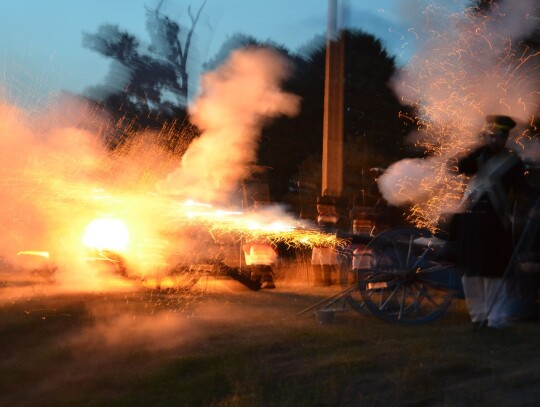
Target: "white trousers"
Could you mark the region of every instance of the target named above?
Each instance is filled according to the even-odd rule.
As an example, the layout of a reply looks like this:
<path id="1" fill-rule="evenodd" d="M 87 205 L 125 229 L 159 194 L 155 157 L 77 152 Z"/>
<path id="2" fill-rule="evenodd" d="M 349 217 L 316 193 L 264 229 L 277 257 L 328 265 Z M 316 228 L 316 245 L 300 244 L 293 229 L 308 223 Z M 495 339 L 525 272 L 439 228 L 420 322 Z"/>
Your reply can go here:
<path id="1" fill-rule="evenodd" d="M 463 276 L 462 280 L 467 308 L 472 322 L 480 322 L 487 319 L 487 326 L 497 328 L 508 326 L 512 315 L 512 310 L 514 297 L 510 292 L 508 285 L 508 281 L 502 278 L 486 277 L 477 277 Z"/>
<path id="2" fill-rule="evenodd" d="M 334 248 L 330 247 L 313 247 L 312 252 L 311 265 L 320 265 L 322 266 L 327 265 L 338 265 L 337 253 Z"/>

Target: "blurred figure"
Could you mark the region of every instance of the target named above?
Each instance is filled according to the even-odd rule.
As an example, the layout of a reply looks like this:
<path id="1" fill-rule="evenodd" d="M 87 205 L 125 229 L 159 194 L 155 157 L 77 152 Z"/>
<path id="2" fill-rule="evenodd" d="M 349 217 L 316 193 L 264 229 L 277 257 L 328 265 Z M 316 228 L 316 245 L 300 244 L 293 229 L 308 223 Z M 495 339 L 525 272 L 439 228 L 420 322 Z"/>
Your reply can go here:
<path id="1" fill-rule="evenodd" d="M 312 249 L 312 257 L 311 261 L 314 278 L 314 284 L 317 286 L 331 286 L 333 283 L 333 275 L 337 274 L 338 259 L 336 250 L 332 247 L 319 246 Z M 322 232 L 335 233 L 339 217 L 336 208 L 334 199 L 326 195 L 317 198 L 317 223 Z"/>
<path id="2" fill-rule="evenodd" d="M 246 264 L 249 267 L 251 279 L 256 282 L 261 284 L 261 288 L 266 288 L 271 289 L 275 288 L 274 277 L 274 268 L 278 260 L 278 255 L 275 247 L 264 238 L 260 238 L 249 241 L 242 247 Z M 243 197 L 243 205 L 246 211 L 262 215 L 268 209 L 272 206 L 268 181 L 268 173 L 269 167 L 250 165 L 249 170 L 249 176 L 244 179 L 242 187 Z"/>
<path id="3" fill-rule="evenodd" d="M 273 289 L 275 288 L 274 275 L 273 269 L 277 262 L 278 256 L 276 251 L 270 243 L 263 239 L 257 239 L 243 245 L 246 265 L 250 267 L 251 275 L 251 279 L 261 283 L 261 288 Z"/>
<path id="4" fill-rule="evenodd" d="M 357 196 L 354 196 L 353 205 L 349 213 L 349 218 L 351 221 L 351 233 L 354 235 L 361 235 L 375 237 L 376 229 L 377 212 L 375 206 L 371 207 L 365 206 L 364 200 Z M 367 244 L 353 243 L 350 248 L 352 257 L 351 262 L 351 270 L 357 270 L 369 268 L 369 253 L 365 253 L 366 245 Z M 353 282 L 356 282 L 356 272 L 353 272 Z"/>
<path id="5" fill-rule="evenodd" d="M 505 116 L 487 116 L 485 131 L 481 134 L 482 144 L 469 154 L 461 159 L 458 164 L 458 172 L 471 177 L 464 199 L 465 212 L 455 215 L 455 231 L 459 246 L 457 258 L 457 264 L 463 272 L 462 280 L 468 311 L 474 326 L 487 326 L 493 328 L 501 328 L 508 325 L 513 315 L 517 298 L 515 278 L 508 278 L 505 273 L 514 249 L 513 228 L 513 208 L 517 198 L 526 188 L 524 165 L 519 157 L 506 147 L 509 132 L 516 124 L 512 118 Z"/>

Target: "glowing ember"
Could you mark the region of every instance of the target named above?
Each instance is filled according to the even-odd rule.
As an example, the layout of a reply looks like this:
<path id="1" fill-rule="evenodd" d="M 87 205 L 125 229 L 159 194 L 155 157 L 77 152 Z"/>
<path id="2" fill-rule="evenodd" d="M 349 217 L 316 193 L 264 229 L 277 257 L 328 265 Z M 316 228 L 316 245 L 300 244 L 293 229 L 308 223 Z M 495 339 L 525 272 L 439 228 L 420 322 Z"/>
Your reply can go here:
<path id="1" fill-rule="evenodd" d="M 50 256 L 49 252 L 45 251 L 37 251 L 28 250 L 24 251 L 21 251 L 17 253 L 18 257 L 20 255 L 29 255 L 47 258 L 50 258 Z"/>
<path id="2" fill-rule="evenodd" d="M 321 232 L 315 229 L 313 225 L 300 223 L 285 213 L 277 207 L 273 209 L 259 212 L 245 212 L 213 208 L 210 204 L 196 204 L 191 201 L 178 205 L 174 220 L 179 228 L 183 224 L 197 225 L 207 230 L 212 236 L 223 237 L 233 240 L 247 240 L 264 239 L 273 244 L 282 243 L 290 247 L 341 246 L 345 243 L 332 234 Z"/>
<path id="3" fill-rule="evenodd" d="M 99 250 L 106 250 L 123 252 L 127 250 L 129 239 L 129 233 L 127 227 L 122 221 L 114 219 L 96 219 L 90 223 L 86 229 L 83 239 L 83 242 L 87 247 Z"/>

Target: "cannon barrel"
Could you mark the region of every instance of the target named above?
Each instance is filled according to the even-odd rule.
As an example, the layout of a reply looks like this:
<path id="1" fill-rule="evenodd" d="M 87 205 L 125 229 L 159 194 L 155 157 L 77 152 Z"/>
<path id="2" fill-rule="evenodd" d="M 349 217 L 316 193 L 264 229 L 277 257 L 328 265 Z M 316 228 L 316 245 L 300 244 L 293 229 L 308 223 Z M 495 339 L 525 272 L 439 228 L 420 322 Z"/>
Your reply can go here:
<path id="1" fill-rule="evenodd" d="M 396 247 L 402 247 L 407 250 L 411 247 L 417 250 L 423 251 L 429 248 L 433 248 L 435 250 L 438 261 L 446 261 L 455 262 L 457 261 L 458 249 L 456 242 L 449 242 L 436 237 L 420 237 L 413 240 L 409 240 L 409 236 L 394 236 L 388 235 L 384 232 L 376 236 L 372 236 L 367 234 L 355 234 L 338 231 L 336 234 L 336 238 L 349 241 L 353 244 L 362 244 L 367 245 L 372 242 L 376 237 L 378 241 L 390 242 Z"/>
<path id="2" fill-rule="evenodd" d="M 354 234 L 346 232 L 345 232 L 340 231 L 336 232 L 336 238 L 349 241 L 353 244 L 369 244 L 374 237 L 368 234 Z"/>

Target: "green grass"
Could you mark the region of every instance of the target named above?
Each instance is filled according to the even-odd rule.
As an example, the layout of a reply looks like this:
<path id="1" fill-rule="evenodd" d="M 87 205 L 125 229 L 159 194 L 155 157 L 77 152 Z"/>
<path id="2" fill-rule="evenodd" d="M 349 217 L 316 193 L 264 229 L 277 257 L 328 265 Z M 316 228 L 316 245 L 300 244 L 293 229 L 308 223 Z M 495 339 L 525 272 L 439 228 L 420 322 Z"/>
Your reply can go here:
<path id="1" fill-rule="evenodd" d="M 241 290 L 189 295 L 184 299 L 172 292 L 163 295 L 147 292 L 112 295 L 42 295 L 36 293 L 0 302 L 0 405 L 35 406 L 390 406 L 533 405 L 540 397 L 540 324 L 529 324 L 513 327 L 505 331 L 472 333 L 462 303 L 457 301 L 445 317 L 434 323 L 416 326 L 391 325 L 369 315 L 363 316 L 351 310 L 337 314 L 333 325 L 319 325 L 311 312 L 298 317 L 296 313 L 331 293 L 285 288 L 257 293 Z"/>

